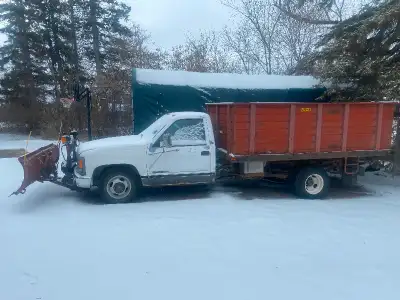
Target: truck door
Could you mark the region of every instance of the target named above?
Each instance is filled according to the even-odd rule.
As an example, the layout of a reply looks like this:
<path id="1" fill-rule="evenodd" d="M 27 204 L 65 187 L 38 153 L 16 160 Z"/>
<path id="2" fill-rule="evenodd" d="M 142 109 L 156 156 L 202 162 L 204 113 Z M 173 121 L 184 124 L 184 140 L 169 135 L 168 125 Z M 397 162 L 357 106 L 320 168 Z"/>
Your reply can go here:
<path id="1" fill-rule="evenodd" d="M 211 175 L 211 164 L 213 157 L 211 149 L 209 134 L 205 129 L 205 122 L 203 118 L 188 118 L 174 121 L 161 135 L 152 146 L 149 150 L 148 173 L 149 178 L 155 176 L 164 178 L 169 177 L 168 182 L 179 184 L 179 179 L 185 178 L 184 181 L 191 181 L 195 182 L 198 178 Z"/>

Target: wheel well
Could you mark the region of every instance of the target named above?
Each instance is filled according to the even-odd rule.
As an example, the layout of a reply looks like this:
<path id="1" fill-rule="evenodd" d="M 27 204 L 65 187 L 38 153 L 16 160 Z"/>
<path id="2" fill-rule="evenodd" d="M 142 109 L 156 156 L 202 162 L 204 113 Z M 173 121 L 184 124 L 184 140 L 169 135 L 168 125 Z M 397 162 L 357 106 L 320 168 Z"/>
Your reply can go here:
<path id="1" fill-rule="evenodd" d="M 124 171 L 134 176 L 138 182 L 139 183 L 141 184 L 141 178 L 137 168 L 132 165 L 126 164 L 111 164 L 113 165 L 108 165 L 100 166 L 95 169 L 93 173 L 93 185 L 98 186 L 99 186 L 101 178 L 107 173 L 112 170 Z"/>

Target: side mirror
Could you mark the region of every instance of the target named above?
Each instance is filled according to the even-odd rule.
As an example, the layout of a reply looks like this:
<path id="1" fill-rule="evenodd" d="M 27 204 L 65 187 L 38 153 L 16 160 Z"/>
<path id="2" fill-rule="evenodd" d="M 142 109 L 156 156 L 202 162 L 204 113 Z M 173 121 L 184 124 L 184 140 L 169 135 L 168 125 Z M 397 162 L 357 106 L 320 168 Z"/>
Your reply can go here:
<path id="1" fill-rule="evenodd" d="M 167 147 L 168 148 L 172 146 L 172 144 L 171 135 L 167 133 L 165 133 L 162 137 L 162 145 L 163 147 Z"/>

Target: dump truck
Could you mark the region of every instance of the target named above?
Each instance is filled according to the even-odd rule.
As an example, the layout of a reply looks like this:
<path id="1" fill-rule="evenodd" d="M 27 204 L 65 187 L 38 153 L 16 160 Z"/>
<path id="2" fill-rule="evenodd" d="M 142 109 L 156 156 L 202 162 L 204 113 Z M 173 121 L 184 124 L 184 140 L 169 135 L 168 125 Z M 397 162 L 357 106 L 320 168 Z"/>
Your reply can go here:
<path id="1" fill-rule="evenodd" d="M 345 182 L 351 182 L 364 172 L 368 162 L 389 157 L 392 153 L 392 129 L 396 104 L 392 102 L 329 103 L 260 103 L 256 102 L 244 103 L 207 103 L 207 112 L 173 112 L 165 114 L 136 135 L 106 138 L 87 142 L 80 142 L 76 131 L 62 137 L 59 144 L 51 144 L 19 158 L 24 170 L 24 180 L 21 186 L 14 194 L 24 193 L 27 187 L 35 181 L 50 182 L 78 191 L 85 191 L 98 187 L 103 200 L 108 203 L 124 203 L 131 202 L 138 198 L 143 187 L 181 186 L 198 185 L 211 187 L 227 179 L 236 181 L 251 180 L 270 180 L 291 186 L 298 198 L 322 199 L 328 195 L 332 178 L 337 178 Z M 66 159 L 58 169 L 61 149 L 66 152 Z"/>

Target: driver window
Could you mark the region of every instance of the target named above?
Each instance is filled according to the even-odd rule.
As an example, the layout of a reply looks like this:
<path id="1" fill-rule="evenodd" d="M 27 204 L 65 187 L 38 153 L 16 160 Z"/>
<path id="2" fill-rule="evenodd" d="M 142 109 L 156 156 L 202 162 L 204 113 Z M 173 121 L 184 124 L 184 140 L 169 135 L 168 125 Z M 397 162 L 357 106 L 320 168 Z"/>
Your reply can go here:
<path id="1" fill-rule="evenodd" d="M 162 136 L 166 134 L 171 137 L 171 146 L 187 146 L 202 145 L 206 144 L 205 132 L 203 119 L 182 119 L 174 122 L 163 134 L 157 144 L 161 143 L 161 148 L 163 145 Z"/>

